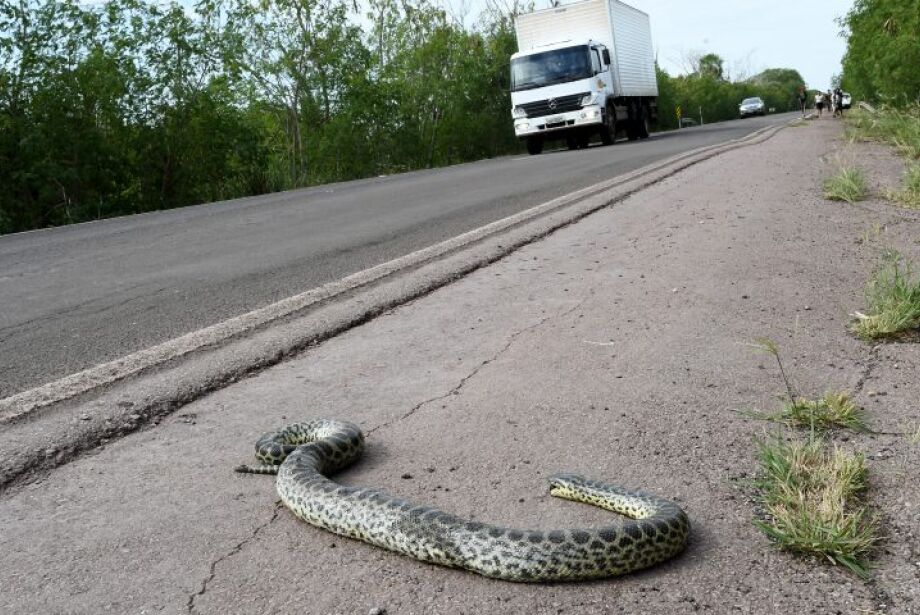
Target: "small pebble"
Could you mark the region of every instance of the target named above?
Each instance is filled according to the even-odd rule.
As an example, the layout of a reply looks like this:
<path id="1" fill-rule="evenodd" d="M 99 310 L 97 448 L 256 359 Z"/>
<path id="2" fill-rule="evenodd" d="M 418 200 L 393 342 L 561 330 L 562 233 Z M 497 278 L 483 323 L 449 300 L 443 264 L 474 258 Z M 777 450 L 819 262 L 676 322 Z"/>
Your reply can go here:
<path id="1" fill-rule="evenodd" d="M 371 609 L 370 609 L 368 613 L 368 615 L 386 615 L 386 609 L 381 607 L 375 607 Z"/>
<path id="2" fill-rule="evenodd" d="M 407 473 L 405 473 L 401 475 L 402 480 L 403 479 L 407 479 L 405 480 L 411 479 L 413 478 L 411 474 Z"/>

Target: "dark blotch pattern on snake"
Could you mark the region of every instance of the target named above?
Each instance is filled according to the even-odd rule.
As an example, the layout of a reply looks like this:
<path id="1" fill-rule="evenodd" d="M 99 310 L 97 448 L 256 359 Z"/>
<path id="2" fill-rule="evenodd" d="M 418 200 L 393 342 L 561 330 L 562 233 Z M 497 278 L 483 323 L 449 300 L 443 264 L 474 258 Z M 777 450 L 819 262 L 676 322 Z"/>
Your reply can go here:
<path id="1" fill-rule="evenodd" d="M 363 451 L 364 437 L 357 425 L 337 420 L 317 420 L 294 424 L 262 436 L 255 445 L 260 466 L 239 466 L 236 471 L 277 474 L 276 488 L 284 504 L 298 517 L 318 527 L 428 562 L 469 570 L 490 577 L 514 581 L 573 581 L 615 576 L 648 567 L 675 556 L 684 549 L 691 528 L 684 510 L 668 500 L 568 474 L 550 477 L 550 495 L 591 504 L 630 517 L 620 524 L 596 528 L 541 531 L 511 529 L 466 520 L 432 508 L 410 503 L 373 488 L 344 487 L 325 477 L 357 461 Z"/>

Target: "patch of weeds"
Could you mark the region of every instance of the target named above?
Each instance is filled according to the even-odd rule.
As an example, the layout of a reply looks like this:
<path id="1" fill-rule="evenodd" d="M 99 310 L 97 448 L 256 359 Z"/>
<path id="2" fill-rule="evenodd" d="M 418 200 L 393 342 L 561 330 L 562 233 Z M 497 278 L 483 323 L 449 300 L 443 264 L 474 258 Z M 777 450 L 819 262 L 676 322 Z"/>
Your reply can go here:
<path id="1" fill-rule="evenodd" d="M 809 428 L 812 432 L 838 428 L 847 428 L 857 431 L 869 431 L 863 410 L 854 403 L 849 393 L 845 391 L 829 392 L 816 399 L 809 399 L 796 395 L 791 382 L 786 373 L 782 363 L 778 347 L 773 341 L 766 338 L 758 338 L 752 346 L 774 356 L 787 391 L 787 397 L 779 411 L 772 413 L 748 412 L 750 417 L 778 422 L 796 428 Z"/>
<path id="2" fill-rule="evenodd" d="M 905 174 L 903 186 L 901 190 L 892 191 L 888 194 L 889 199 L 909 209 L 920 209 L 920 164 L 914 164 L 910 166 Z"/>
<path id="3" fill-rule="evenodd" d="M 867 191 L 865 178 L 861 170 L 856 167 L 842 167 L 837 174 L 832 176 L 825 180 L 824 187 L 824 197 L 829 200 L 844 201 L 852 203 L 862 200 L 865 196 Z"/>
<path id="4" fill-rule="evenodd" d="M 851 454 L 835 446 L 829 447 L 818 431 L 834 427 L 845 427 L 861 431 L 868 431 L 863 413 L 845 392 L 827 393 L 821 398 L 810 400 L 797 396 L 782 363 L 778 347 L 772 340 L 761 338 L 755 341 L 755 347 L 774 356 L 787 391 L 788 400 L 776 414 L 761 416 L 796 428 L 810 428 L 807 439 L 795 438 L 788 442 L 778 434 L 769 439 L 758 441 L 758 457 L 761 468 L 756 484 L 763 515 L 754 524 L 782 549 L 796 553 L 812 555 L 844 567 L 866 580 L 869 575 L 868 559 L 877 542 L 877 518 L 870 513 L 864 501 L 867 484 L 867 470 L 863 454 Z"/>
<path id="5" fill-rule="evenodd" d="M 860 244 L 871 244 L 879 242 L 883 234 L 887 233 L 887 228 L 878 222 L 874 222 L 871 226 L 864 231 L 857 239 L 856 242 Z"/>
<path id="6" fill-rule="evenodd" d="M 836 447 L 828 449 L 822 439 L 786 442 L 777 439 L 758 443 L 762 478 L 758 481 L 759 499 L 765 513 L 765 519 L 755 521 L 756 525 L 783 549 L 798 553 L 814 555 L 845 567 L 864 579 L 869 575 L 867 559 L 876 543 L 877 520 L 870 515 L 862 500 L 867 486 L 867 472 L 864 455 L 850 454 Z"/>
<path id="7" fill-rule="evenodd" d="M 914 276 L 911 262 L 904 259 L 895 252 L 889 252 L 882 266 L 876 270 L 868 283 L 866 292 L 867 308 L 866 313 L 854 312 L 855 319 L 851 325 L 851 329 L 856 335 L 865 340 L 895 338 L 920 329 L 920 277 Z"/>
<path id="8" fill-rule="evenodd" d="M 848 392 L 828 392 L 822 397 L 813 400 L 809 399 L 799 398 L 784 403 L 781 409 L 777 412 L 759 416 L 765 419 L 783 423 L 792 427 L 822 431 L 835 428 L 847 428 L 857 431 L 869 431 L 865 418 L 864 411 L 853 402 Z"/>
<path id="9" fill-rule="evenodd" d="M 892 145 L 898 153 L 910 159 L 916 160 L 920 159 L 920 105 L 915 105 L 902 109 L 882 108 L 873 113 L 863 110 L 855 110 L 847 115 L 847 123 L 851 139 L 870 140 L 878 140 Z"/>

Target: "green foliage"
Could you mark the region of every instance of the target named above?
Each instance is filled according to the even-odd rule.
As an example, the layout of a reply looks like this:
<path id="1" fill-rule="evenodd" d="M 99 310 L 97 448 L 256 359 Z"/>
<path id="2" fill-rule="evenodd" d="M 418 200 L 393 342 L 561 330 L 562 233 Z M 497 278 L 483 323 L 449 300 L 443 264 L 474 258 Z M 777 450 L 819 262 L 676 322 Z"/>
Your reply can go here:
<path id="1" fill-rule="evenodd" d="M 724 61 L 719 55 L 712 53 L 708 53 L 699 58 L 697 74 L 701 77 L 719 81 L 724 80 Z"/>
<path id="2" fill-rule="evenodd" d="M 897 152 L 911 160 L 920 161 L 920 104 L 901 108 L 883 107 L 873 112 L 857 109 L 847 115 L 847 123 L 854 137 L 872 140 L 880 140 L 893 146 Z"/>
<path id="3" fill-rule="evenodd" d="M 817 556 L 847 568 L 862 578 L 867 578 L 869 573 L 866 561 L 877 543 L 877 522 L 861 502 L 867 487 L 867 471 L 864 455 L 847 453 L 836 447 L 829 451 L 821 438 L 786 442 L 776 439 L 759 443 L 759 454 L 762 476 L 758 483 L 760 490 L 759 498 L 767 519 L 754 522 L 764 533 L 782 548 L 794 552 Z"/>
<path id="4" fill-rule="evenodd" d="M 902 189 L 893 192 L 892 196 L 896 202 L 909 209 L 920 209 L 920 164 L 912 163 L 905 172 Z"/>
<path id="5" fill-rule="evenodd" d="M 798 88 L 805 84 L 798 71 L 791 69 L 769 69 L 748 80 L 733 82 L 724 78 L 721 58 L 714 54 L 706 54 L 697 61 L 697 70 L 688 75 L 673 77 L 656 65 L 659 89 L 659 127 L 663 129 L 677 128 L 675 109 L 680 104 L 684 117 L 694 118 L 698 122 L 701 111 L 705 123 L 736 119 L 739 114 L 739 104 L 745 98 L 758 96 L 763 99 L 767 108 L 782 112 L 799 109 L 796 99 Z"/>
<path id="6" fill-rule="evenodd" d="M 838 392 L 828 392 L 822 397 L 815 399 L 797 398 L 793 400 L 784 402 L 781 409 L 777 412 L 762 414 L 751 414 L 756 418 L 779 422 L 798 428 L 807 428 L 813 431 L 822 431 L 835 428 L 847 428 L 857 431 L 868 431 L 863 410 L 856 406 L 849 394 L 843 390 Z"/>
<path id="7" fill-rule="evenodd" d="M 856 312 L 851 328 L 858 336 L 866 340 L 894 338 L 920 329 L 920 279 L 913 274 L 912 266 L 909 261 L 903 261 L 899 255 L 892 252 L 875 272 L 868 283 L 866 291 L 867 307 L 866 313 Z"/>
<path id="8" fill-rule="evenodd" d="M 866 196 L 866 183 L 865 178 L 861 170 L 855 167 L 843 167 L 834 175 L 826 179 L 824 183 L 824 197 L 830 200 L 844 201 L 851 203 L 861 200 Z"/>
<path id="9" fill-rule="evenodd" d="M 366 36 L 355 24 L 356 5 L 349 0 L 201 1 L 192 14 L 184 5 L 147 0 L 108 0 L 105 4 L 79 3 L 75 0 L 0 0 L 0 186 L 0 233 L 24 230 L 483 158 L 516 151 L 507 88 L 508 57 L 516 48 L 510 16 L 493 13 L 472 31 L 454 24 L 430 0 L 375 0 L 369 4 L 373 29 Z"/>
<path id="10" fill-rule="evenodd" d="M 785 68 L 775 68 L 765 70 L 750 79 L 748 83 L 757 87 L 760 91 L 759 95 L 764 99 L 768 106 L 783 111 L 799 110 L 799 106 L 797 101 L 799 89 L 805 85 L 804 79 L 797 70 Z M 815 93 L 810 90 L 809 95 L 812 101 Z"/>
<path id="11" fill-rule="evenodd" d="M 511 13 L 493 9 L 472 29 L 456 23 L 432 0 L 368 0 L 365 32 L 356 26 L 359 3 L 349 0 L 199 0 L 193 9 L 174 0 L 105 0 L 100 3 L 75 0 L 0 0 L 0 186 L 0 233 L 18 231 L 467 161 L 519 151 L 510 116 L 508 61 L 516 46 Z M 682 104 L 685 116 L 697 117 L 701 106 L 705 122 L 736 118 L 740 99 L 758 94 L 779 111 L 790 109 L 790 83 L 802 78 L 788 68 L 765 72 L 755 81 L 734 83 L 725 78 L 722 57 L 706 54 L 693 75 L 672 78 L 659 69 L 661 128 L 675 128 L 674 105 Z"/>
<path id="12" fill-rule="evenodd" d="M 856 0 L 851 10 L 841 22 L 849 32 L 846 52 L 843 62 L 842 86 L 857 99 L 873 101 L 885 101 L 900 106 L 920 100 L 920 33 L 920 13 L 916 0 Z"/>

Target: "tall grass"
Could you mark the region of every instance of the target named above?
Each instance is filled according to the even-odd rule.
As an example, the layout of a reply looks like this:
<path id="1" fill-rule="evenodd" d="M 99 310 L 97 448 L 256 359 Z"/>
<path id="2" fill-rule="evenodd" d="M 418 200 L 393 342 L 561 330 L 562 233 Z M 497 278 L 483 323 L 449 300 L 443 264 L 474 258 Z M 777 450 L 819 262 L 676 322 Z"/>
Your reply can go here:
<path id="1" fill-rule="evenodd" d="M 903 184 L 900 190 L 895 190 L 890 193 L 889 198 L 907 208 L 912 209 L 920 209 L 920 163 L 914 163 L 909 165 L 904 177 Z"/>
<path id="2" fill-rule="evenodd" d="M 889 253 L 882 266 L 878 268 L 870 279 L 866 291 L 867 308 L 865 313 L 855 312 L 855 319 L 851 324 L 851 330 L 860 337 L 866 340 L 898 337 L 906 332 L 920 330 L 920 277 L 914 277 L 911 262 L 903 259 L 896 253 Z"/>
<path id="3" fill-rule="evenodd" d="M 888 197 L 895 202 L 912 209 L 920 209 L 920 143 L 920 104 L 902 109 L 881 108 L 873 112 L 861 109 L 855 110 L 847 116 L 848 132 L 851 139 L 860 140 L 876 140 L 893 146 L 898 153 L 908 159 L 907 169 L 901 189 L 889 192 Z"/>
<path id="4" fill-rule="evenodd" d="M 881 108 L 873 112 L 860 109 L 853 110 L 847 117 L 850 134 L 853 138 L 869 140 L 877 140 L 890 144 L 902 155 L 912 160 L 920 160 L 920 105 L 914 105 L 903 109 Z"/>
<path id="5" fill-rule="evenodd" d="M 825 180 L 824 189 L 824 195 L 826 199 L 841 201 L 845 201 L 851 203 L 861 200 L 865 197 L 867 191 L 865 178 L 861 170 L 855 167 L 843 167 L 834 175 Z"/>

